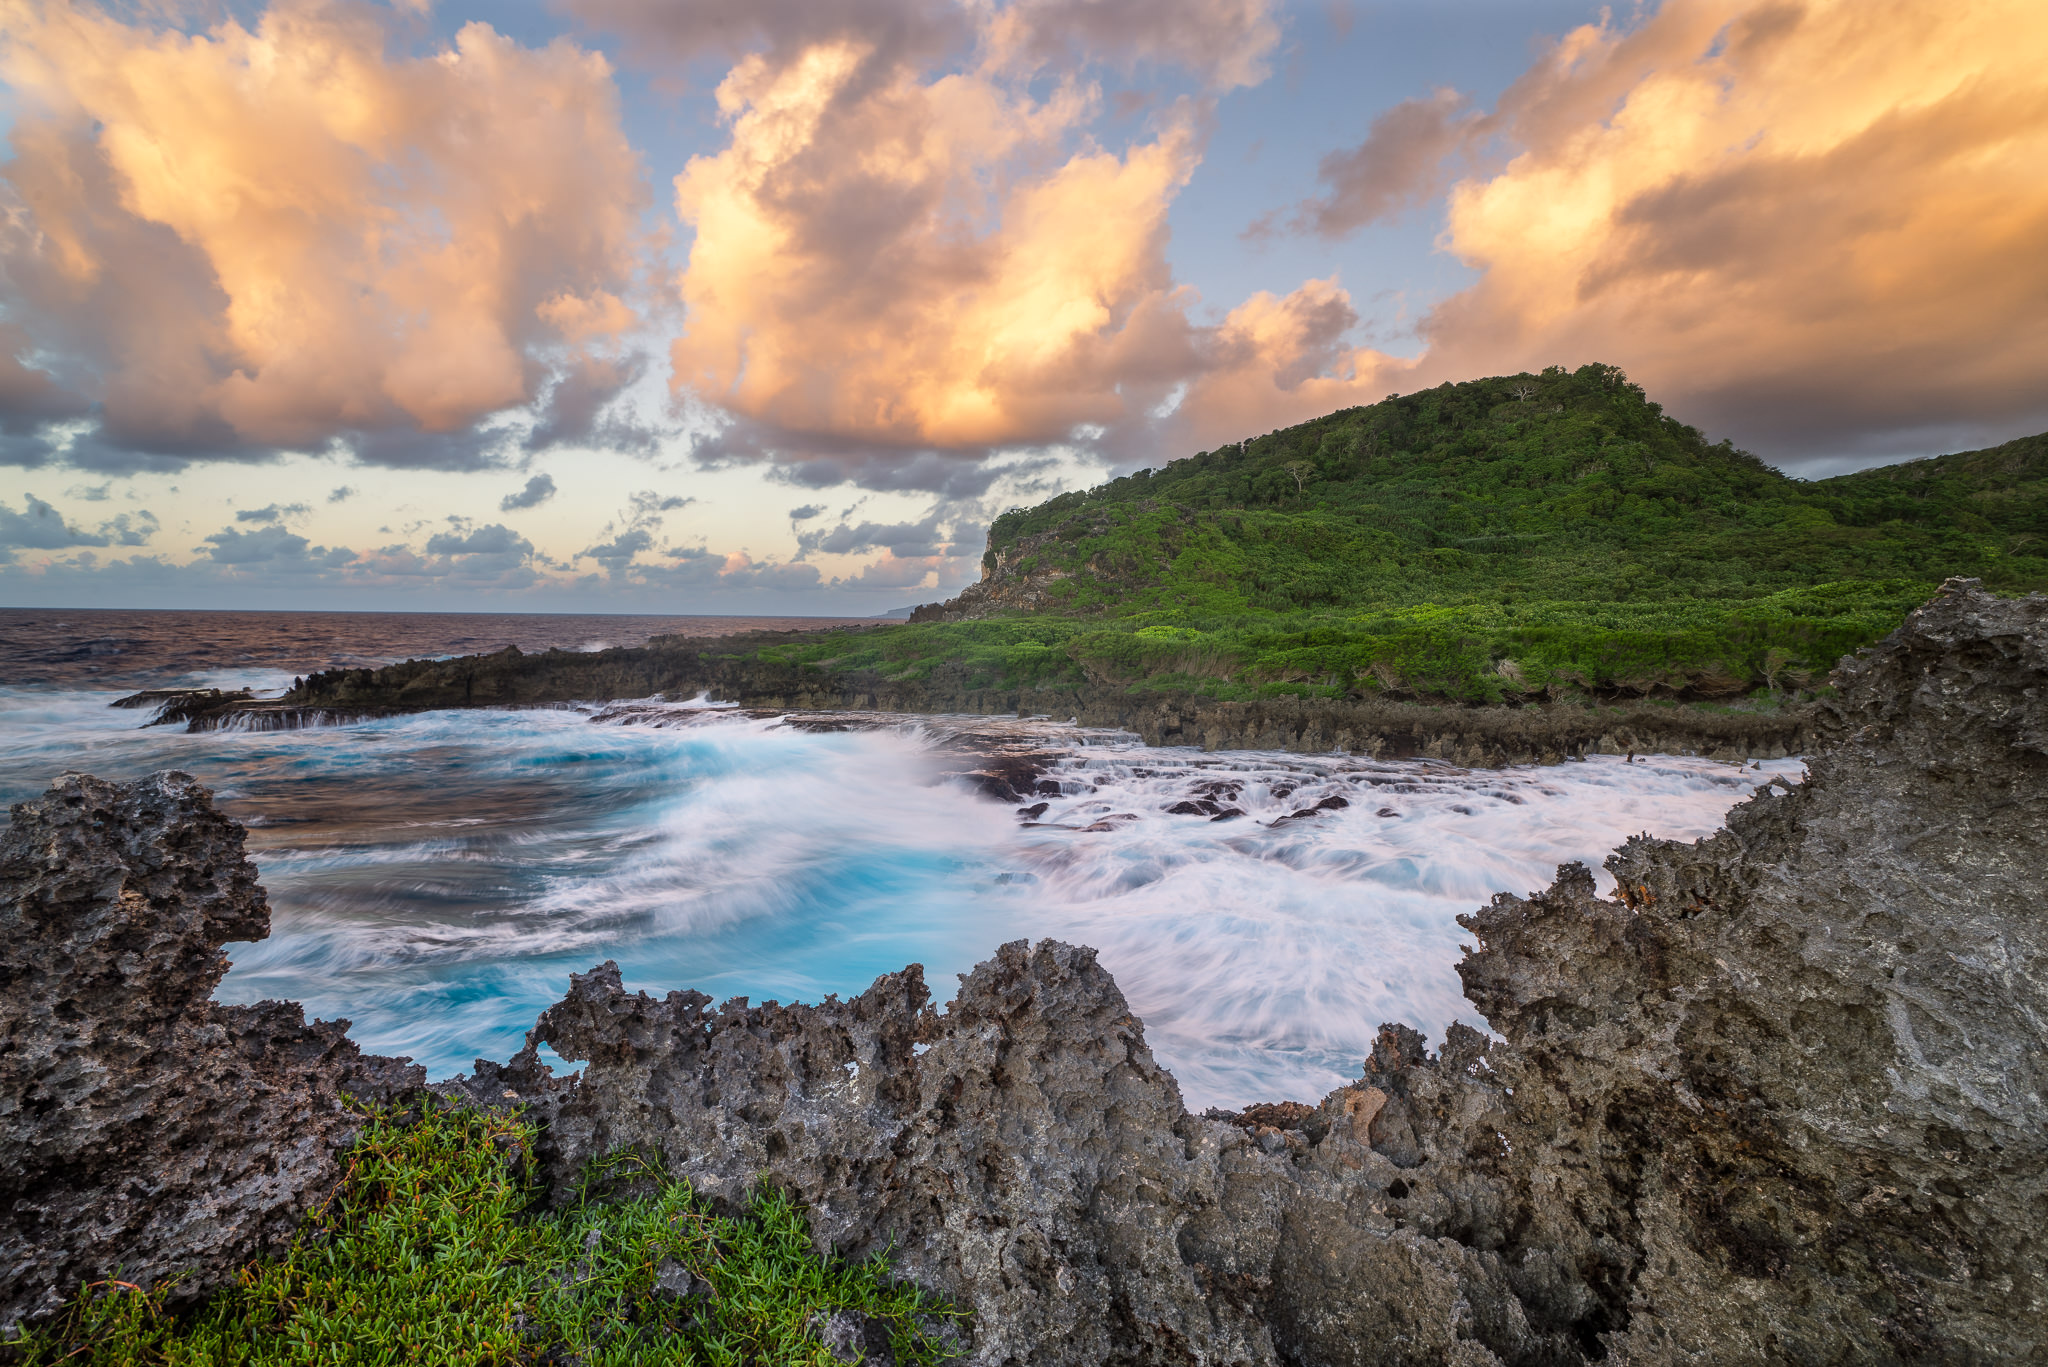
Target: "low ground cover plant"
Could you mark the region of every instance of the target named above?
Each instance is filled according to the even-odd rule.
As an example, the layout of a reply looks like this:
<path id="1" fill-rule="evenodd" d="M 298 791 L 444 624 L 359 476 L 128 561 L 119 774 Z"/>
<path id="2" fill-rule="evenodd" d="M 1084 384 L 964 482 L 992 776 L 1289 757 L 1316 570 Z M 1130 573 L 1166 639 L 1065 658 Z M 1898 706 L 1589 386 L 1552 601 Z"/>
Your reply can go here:
<path id="1" fill-rule="evenodd" d="M 838 1363 L 821 1336 L 834 1315 L 881 1326 L 899 1363 L 937 1363 L 947 1359 L 953 1313 L 925 1294 L 892 1279 L 881 1257 L 854 1264 L 815 1255 L 804 1213 L 783 1194 L 763 1189 L 740 1219 L 715 1216 L 689 1190 L 634 1154 L 618 1155 L 588 1174 L 580 1200 L 565 1210 L 539 1210 L 530 1171 L 534 1126 L 512 1113 L 430 1105 L 420 1112 L 370 1114 L 341 1185 L 311 1217 L 285 1257 L 244 1268 L 236 1284 L 195 1309 L 173 1313 L 165 1286 L 145 1291 L 114 1278 L 86 1286 L 61 1318 L 0 1350 L 21 1364 L 160 1364 L 164 1367 L 310 1367 L 314 1364 L 702 1364 L 706 1367 Z"/>

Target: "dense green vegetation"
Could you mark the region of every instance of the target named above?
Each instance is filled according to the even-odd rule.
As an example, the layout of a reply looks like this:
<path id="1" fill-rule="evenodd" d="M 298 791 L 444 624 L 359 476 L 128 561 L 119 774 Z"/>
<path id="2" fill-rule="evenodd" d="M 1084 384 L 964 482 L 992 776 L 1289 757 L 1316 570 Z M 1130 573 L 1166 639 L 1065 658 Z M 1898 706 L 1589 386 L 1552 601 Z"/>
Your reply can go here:
<path id="1" fill-rule="evenodd" d="M 2048 587 L 2048 437 L 1804 483 L 1668 417 L 1614 367 L 1595 366 L 1447 385 L 1343 412 L 999 516 L 985 556 L 997 607 L 1038 604 L 981 621 L 908 625 L 770 650 L 771 657 L 830 670 L 869 668 L 902 678 L 951 663 L 979 687 L 1078 682 L 1220 694 L 1389 695 L 1494 702 L 1580 694 L 1716 698 L 1813 686 L 1840 656 L 1885 634 L 1949 575 L 1974 576 L 2003 592 Z"/>
<path id="2" fill-rule="evenodd" d="M 813 1327 L 818 1315 L 851 1308 L 887 1321 L 899 1363 L 934 1363 L 944 1356 L 929 1332 L 948 1315 L 913 1289 L 893 1284 L 879 1260 L 854 1266 L 814 1256 L 804 1215 L 779 1194 L 763 1192 L 745 1219 L 720 1219 L 702 1208 L 685 1184 L 667 1181 L 627 1154 L 589 1175 L 582 1202 L 563 1212 L 537 1212 L 524 1159 L 532 1151 L 533 1127 L 508 1114 L 431 1108 L 417 1117 L 375 1116 L 352 1154 L 347 1178 L 282 1260 L 247 1268 L 236 1287 L 182 1317 L 166 1310 L 166 1287 L 145 1293 L 116 1280 L 86 1287 L 61 1322 L 7 1347 L 26 1364 L 163 1364 L 167 1367 L 267 1367 L 271 1364 L 497 1364 L 528 1363 L 753 1365 L 834 1364 Z M 709 1289 L 709 1295 L 656 1296 L 657 1274 L 678 1264 Z"/>

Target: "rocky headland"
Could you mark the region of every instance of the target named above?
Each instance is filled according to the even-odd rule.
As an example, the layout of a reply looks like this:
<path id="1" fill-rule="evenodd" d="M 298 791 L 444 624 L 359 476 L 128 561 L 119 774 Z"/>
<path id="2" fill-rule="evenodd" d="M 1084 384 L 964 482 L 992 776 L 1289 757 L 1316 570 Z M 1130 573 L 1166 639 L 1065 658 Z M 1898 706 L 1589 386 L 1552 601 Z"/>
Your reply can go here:
<path id="1" fill-rule="evenodd" d="M 759 657 L 762 648 L 787 644 L 787 637 L 770 634 L 706 639 L 661 636 L 640 647 L 523 653 L 514 647 L 486 656 L 406 661 L 379 669 L 332 670 L 301 680 L 281 698 L 257 699 L 246 690 L 154 691 L 120 699 L 114 706 L 156 709 L 150 725 L 181 724 L 189 731 L 302 729 L 441 709 L 527 707 L 640 699 L 710 699 L 764 711 L 989 716 L 1043 716 L 1135 732 L 1148 744 L 1321 753 L 1340 751 L 1382 759 L 1431 758 L 1475 767 L 1562 760 L 1587 754 L 1692 753 L 1726 760 L 1783 758 L 1810 749 L 1814 711 L 1810 702 L 1760 708 L 1637 698 L 1486 706 L 1384 698 L 1272 698 L 1227 700 L 1191 693 L 1133 691 L 1110 682 L 1029 687 L 978 687 L 964 666 L 941 664 L 919 678 L 893 677 L 871 670 L 828 671 Z"/>
<path id="2" fill-rule="evenodd" d="M 1611 856 L 1613 900 L 1576 864 L 1528 898 L 1503 894 L 1462 920 L 1475 942 L 1458 971 L 1499 1039 L 1455 1026 L 1433 1054 L 1415 1031 L 1388 1024 L 1358 1080 L 1322 1099 L 1192 1115 L 1091 950 L 1052 942 L 1006 945 L 936 1011 L 918 967 L 885 976 L 853 1000 L 788 1006 L 625 992 L 614 964 L 577 976 L 516 1056 L 435 1088 L 481 1106 L 523 1106 L 541 1122 L 540 1171 L 565 1198 L 583 1161 L 632 1146 L 727 1204 L 766 1181 L 803 1201 L 819 1242 L 855 1256 L 888 1249 L 898 1271 L 968 1310 L 968 1360 L 979 1364 L 2025 1362 L 2048 1356 L 2048 598 L 2002 599 L 1954 582 L 1878 646 L 1847 662 L 1806 724 L 1811 777 L 1736 807 L 1722 833 L 1691 844 L 1637 838 Z M 45 1312 L 87 1275 L 187 1276 L 188 1293 L 217 1285 L 331 1186 L 350 1131 L 341 1093 L 400 1098 L 422 1083 L 403 1062 L 359 1057 L 336 1023 L 303 1025 L 295 1007 L 212 1005 L 224 942 L 263 934 L 267 915 L 237 828 L 179 775 L 122 787 L 74 775 L 15 813 L 1 849 L 0 1264 L 11 1268 L 0 1322 Z M 541 1044 L 585 1066 L 564 1078 L 538 1060 Z"/>

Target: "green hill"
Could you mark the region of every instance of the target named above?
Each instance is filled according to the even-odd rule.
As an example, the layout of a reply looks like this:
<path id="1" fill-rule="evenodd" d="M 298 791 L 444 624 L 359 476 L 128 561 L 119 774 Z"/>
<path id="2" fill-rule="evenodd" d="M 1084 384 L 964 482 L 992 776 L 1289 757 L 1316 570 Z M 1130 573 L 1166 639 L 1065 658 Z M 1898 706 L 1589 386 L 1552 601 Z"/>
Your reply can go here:
<path id="1" fill-rule="evenodd" d="M 1710 699 L 1814 687 L 1839 656 L 1883 636 L 1948 576 L 1972 576 L 2005 593 L 2048 587 L 2048 436 L 1808 483 L 1668 417 L 1616 368 L 1597 365 L 1442 386 L 1332 415 L 1001 515 L 991 527 L 982 583 L 906 625 L 768 649 L 764 659 L 910 679 L 942 664 L 966 671 L 974 687 L 1031 687 L 1066 681 L 1217 696 L 1384 696 L 1487 702 L 1578 696 Z"/>

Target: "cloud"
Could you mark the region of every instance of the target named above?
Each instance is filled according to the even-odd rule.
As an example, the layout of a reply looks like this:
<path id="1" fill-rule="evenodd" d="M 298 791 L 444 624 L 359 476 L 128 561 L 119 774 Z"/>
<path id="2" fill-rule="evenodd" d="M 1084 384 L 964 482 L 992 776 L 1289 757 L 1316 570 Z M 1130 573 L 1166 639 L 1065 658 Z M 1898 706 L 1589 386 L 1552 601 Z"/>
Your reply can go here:
<path id="1" fill-rule="evenodd" d="M 105 546 L 110 543 L 108 535 L 88 533 L 72 527 L 52 505 L 31 494 L 25 496 L 23 512 L 15 512 L 4 503 L 0 503 L 0 549 L 58 549 L 79 546 Z"/>
<path id="2" fill-rule="evenodd" d="M 793 523 L 811 520 L 823 515 L 827 510 L 822 506 L 806 504 L 789 510 L 789 517 Z"/>
<path id="3" fill-rule="evenodd" d="M 274 523 L 246 531 L 228 526 L 206 537 L 208 559 L 220 564 L 238 567 L 261 566 L 265 573 L 307 573 L 345 565 L 357 557 L 351 549 L 314 546 L 306 537 L 293 533 L 283 526 Z"/>
<path id="4" fill-rule="evenodd" d="M 26 3 L 11 8 L 0 63 L 16 105 L 5 176 L 13 210 L 0 229 L 9 314 L 49 369 L 24 368 L 19 344 L 0 367 L 0 422 L 55 421 L 95 411 L 100 428 L 72 457 L 92 469 L 171 468 L 197 458 L 261 458 L 278 449 L 317 450 L 339 441 L 369 462 L 465 469 L 489 462 L 473 424 L 538 398 L 555 372 L 573 373 L 617 316 L 639 252 L 640 167 L 620 128 L 617 94 L 605 59 L 562 41 L 526 49 L 480 22 L 463 27 L 447 50 L 416 58 L 389 56 L 379 10 L 323 0 L 277 0 L 249 27 L 229 18 L 198 34 L 118 20 L 92 4 Z"/>
<path id="5" fill-rule="evenodd" d="M 863 568 L 859 574 L 834 581 L 835 586 L 852 589 L 906 588 L 923 587 L 935 573 L 938 577 L 942 587 L 949 573 L 957 570 L 956 560 L 941 556 L 905 557 L 889 552 Z"/>
<path id="6" fill-rule="evenodd" d="M 312 511 L 305 503 L 295 503 L 284 505 L 273 503 L 263 508 L 237 511 L 235 517 L 238 522 L 257 522 L 280 523 L 289 519 L 304 517 Z"/>
<path id="7" fill-rule="evenodd" d="M 999 165 L 1056 152 L 1093 106 L 1085 92 L 1066 87 L 1040 101 L 969 74 L 926 79 L 905 68 L 877 77 L 866 70 L 870 49 L 849 40 L 811 48 L 782 68 L 755 56 L 742 61 L 719 87 L 719 102 L 734 131 L 725 151 L 692 159 L 676 182 L 677 211 L 696 233 L 680 286 L 689 322 L 671 351 L 676 384 L 762 427 L 782 446 L 964 447 L 1058 438 L 1080 423 L 1113 421 L 1126 410 L 1120 384 L 1144 383 L 1178 345 L 1186 325 L 1163 259 L 1166 206 L 1196 164 L 1194 128 L 1186 111 L 1123 155 L 1083 148 L 1038 174 L 990 175 Z"/>
<path id="8" fill-rule="evenodd" d="M 532 556 L 535 548 L 530 541 L 502 524 L 489 524 L 478 528 L 437 533 L 429 538 L 425 546 L 426 554 L 436 556 L 512 556 L 523 560 Z"/>
<path id="9" fill-rule="evenodd" d="M 500 510 L 507 512 L 536 507 L 552 498 L 557 490 L 552 477 L 545 473 L 531 476 L 522 490 L 505 496 L 500 500 Z"/>
<path id="10" fill-rule="evenodd" d="M 1225 90 L 1262 81 L 1281 33 L 1269 0 L 1011 0 L 1007 3 L 959 4 L 949 0 L 847 0 L 825 5 L 808 0 L 697 0 L 687 5 L 661 0 L 568 0 L 567 7 L 589 25 L 630 35 L 629 51 L 661 62 L 713 53 L 738 58 L 763 50 L 778 66 L 817 46 L 856 40 L 870 47 L 886 65 L 968 54 L 979 70 L 1027 75 L 1043 71 L 1067 72 L 1098 63 L 1127 70 L 1143 64 L 1190 70 L 1212 89 Z"/>
<path id="11" fill-rule="evenodd" d="M 328 495 L 326 501 L 330 504 L 341 503 L 355 496 L 359 492 L 352 486 L 345 485 L 334 488 Z"/>
<path id="12" fill-rule="evenodd" d="M 628 516 L 630 524 L 635 526 L 657 525 L 663 520 L 662 514 L 689 506 L 695 502 L 694 498 L 676 495 L 664 495 L 654 490 L 642 490 L 628 494 Z"/>
<path id="13" fill-rule="evenodd" d="M 1304 202 L 1296 211 L 1295 226 L 1328 237 L 1339 237 L 1421 200 L 1442 188 L 1445 161 L 1465 146 L 1481 122 L 1467 98 L 1451 88 L 1440 88 L 1427 97 L 1403 101 L 1375 118 L 1365 141 L 1355 148 L 1326 155 L 1319 163 L 1318 179 L 1329 187 L 1323 196 Z"/>
<path id="14" fill-rule="evenodd" d="M 106 544 L 128 547 L 136 547 L 146 544 L 161 526 L 155 515 L 147 510 L 122 513 L 99 527 L 100 534 L 106 538 Z"/>
<path id="15" fill-rule="evenodd" d="M 1635 28 L 1591 24 L 1567 35 L 1506 94 L 1494 116 L 1519 150 L 1496 174 L 1466 178 L 1451 191 L 1445 242 L 1483 278 L 1430 315 L 1425 376 L 1450 378 L 1597 359 L 1617 364 L 1686 419 L 1766 452 L 1825 454 L 1904 441 L 1921 447 L 1970 445 L 2048 424 L 2048 176 L 2047 11 L 2027 0 L 1948 6 L 1920 0 L 1809 0 L 1808 4 L 1673 0 Z"/>
<path id="16" fill-rule="evenodd" d="M 842 522 L 833 528 L 821 528 L 798 533 L 799 560 L 817 553 L 838 555 L 857 554 L 883 547 L 897 556 L 928 557 L 944 554 L 951 539 L 940 528 L 940 514 L 935 513 L 916 523 L 881 524 L 865 522 L 855 526 Z"/>
<path id="17" fill-rule="evenodd" d="M 629 529 L 622 532 L 611 540 L 591 546 L 577 553 L 578 558 L 587 558 L 597 561 L 609 577 L 618 578 L 639 553 L 654 548 L 654 537 L 652 532 L 643 527 Z"/>

